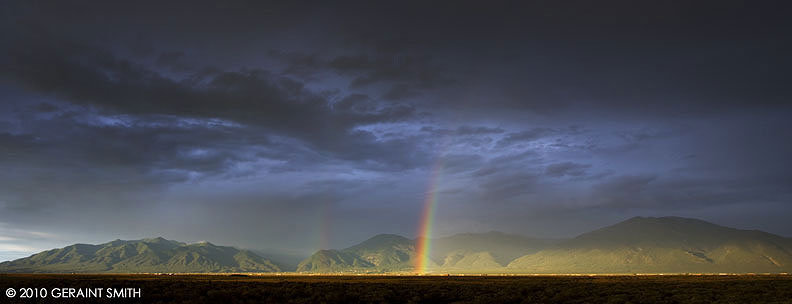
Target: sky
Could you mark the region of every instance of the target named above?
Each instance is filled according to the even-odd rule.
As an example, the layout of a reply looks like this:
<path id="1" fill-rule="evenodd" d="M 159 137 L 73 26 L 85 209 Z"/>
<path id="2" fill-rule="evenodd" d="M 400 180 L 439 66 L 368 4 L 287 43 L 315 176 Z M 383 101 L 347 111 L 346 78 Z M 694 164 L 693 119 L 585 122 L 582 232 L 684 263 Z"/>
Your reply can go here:
<path id="1" fill-rule="evenodd" d="M 268 251 L 307 254 L 321 248 L 344 248 L 381 232 L 416 237 L 427 194 L 437 198 L 433 237 L 494 230 L 535 237 L 557 238 L 573 236 L 635 216 L 682 216 L 792 237 L 792 107 L 790 19 L 784 1 L 564 1 L 534 1 L 182 1 L 3 1 L 0 5 L 0 260 L 19 258 L 41 250 L 68 245 L 160 236 L 187 242 L 199 241 Z"/>

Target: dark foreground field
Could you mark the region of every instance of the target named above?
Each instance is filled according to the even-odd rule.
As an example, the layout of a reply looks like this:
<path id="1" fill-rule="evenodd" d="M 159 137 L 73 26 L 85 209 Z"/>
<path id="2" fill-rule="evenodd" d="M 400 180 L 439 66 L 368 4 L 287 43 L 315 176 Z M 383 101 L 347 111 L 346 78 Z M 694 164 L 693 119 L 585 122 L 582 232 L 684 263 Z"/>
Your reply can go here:
<path id="1" fill-rule="evenodd" d="M 532 276 L 512 277 L 490 276 L 452 276 L 448 277 L 420 276 L 264 276 L 224 275 L 178 275 L 172 276 L 142 275 L 110 275 L 0 274 L 0 293 L 11 288 L 42 288 L 50 290 L 54 288 L 141 288 L 141 298 L 135 299 L 55 299 L 50 296 L 43 299 L 19 299 L 19 293 L 12 299 L 1 293 L 0 303 L 253 303 L 352 303 L 356 302 L 423 303 L 462 302 L 485 303 L 792 303 L 792 275 L 725 276 Z"/>

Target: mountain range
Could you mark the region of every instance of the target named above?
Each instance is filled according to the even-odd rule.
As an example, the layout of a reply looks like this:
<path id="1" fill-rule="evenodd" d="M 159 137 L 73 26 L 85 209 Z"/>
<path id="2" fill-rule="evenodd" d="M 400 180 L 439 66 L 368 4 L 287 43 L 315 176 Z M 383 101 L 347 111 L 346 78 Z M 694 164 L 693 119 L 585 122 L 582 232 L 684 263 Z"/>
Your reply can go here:
<path id="1" fill-rule="evenodd" d="M 430 255 L 429 268 L 455 272 L 497 270 L 516 258 L 539 251 L 560 241 L 557 240 L 536 239 L 515 235 L 494 232 L 476 234 L 472 233 L 460 234 L 449 237 L 432 239 L 432 249 Z M 396 272 L 413 272 L 416 256 L 416 244 L 420 239 L 409 239 L 402 236 L 390 234 L 380 234 L 354 246 L 338 250 L 320 250 L 297 266 L 296 272 L 356 272 L 373 273 Z"/>
<path id="2" fill-rule="evenodd" d="M 498 232 L 461 234 L 431 240 L 430 260 L 427 269 L 429 273 L 723 273 L 737 273 L 792 272 L 792 239 L 756 230 L 743 230 L 726 227 L 695 219 L 676 217 L 635 217 L 622 222 L 568 239 L 540 239 Z M 273 272 L 294 271 L 302 273 L 412 273 L 417 256 L 416 245 L 419 240 L 392 234 L 380 234 L 348 248 L 320 250 L 298 263 L 291 257 L 286 264 L 273 261 L 251 251 L 203 243 L 187 244 L 160 238 L 131 241 L 118 240 L 98 245 L 79 244 L 42 252 L 26 258 L 0 263 L 0 272 Z"/>
<path id="3" fill-rule="evenodd" d="M 495 232 L 480 234 L 461 234 L 444 238 L 433 239 L 428 270 L 437 273 L 711 273 L 792 272 L 792 239 L 756 230 L 743 230 L 726 227 L 695 219 L 676 217 L 635 217 L 625 221 L 568 239 L 538 239 Z M 297 268 L 297 272 L 356 272 L 373 273 L 399 271 L 413 271 L 416 241 L 395 235 L 378 235 L 356 246 L 339 250 L 321 250 L 302 262 Z"/>
<path id="4" fill-rule="evenodd" d="M 187 244 L 162 238 L 131 240 L 133 241 L 117 240 L 98 245 L 78 244 L 42 252 L 26 258 L 0 263 L 0 272 L 57 273 L 67 272 L 82 273 L 133 273 L 178 272 L 182 273 L 205 272 L 277 272 L 282 270 L 270 261 L 259 256 L 248 250 L 241 250 L 231 247 L 217 246 L 207 242 Z"/>
<path id="5" fill-rule="evenodd" d="M 508 270 L 517 272 L 536 273 L 709 273 L 787 272 L 792 271 L 792 239 L 756 230 L 742 230 L 717 225 L 700 220 L 676 217 L 649 218 L 637 217 L 623 222 L 587 233 L 561 243 L 554 248 L 549 248 L 536 253 L 518 258 L 507 265 Z"/>

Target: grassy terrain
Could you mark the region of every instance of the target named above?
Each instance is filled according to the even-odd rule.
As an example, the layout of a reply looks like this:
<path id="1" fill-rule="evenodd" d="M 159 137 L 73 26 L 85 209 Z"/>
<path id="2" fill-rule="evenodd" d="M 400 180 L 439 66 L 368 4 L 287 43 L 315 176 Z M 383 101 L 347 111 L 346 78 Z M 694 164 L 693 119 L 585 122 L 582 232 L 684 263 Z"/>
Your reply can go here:
<path id="1" fill-rule="evenodd" d="M 119 288 L 142 288 L 142 303 L 254 303 L 267 302 L 290 303 L 406 303 L 466 302 L 477 303 L 792 303 L 792 275 L 678 276 L 348 276 L 200 275 L 130 275 L 0 274 L 0 291 L 10 287 L 51 288 L 55 287 L 86 288 L 106 287 Z M 46 303 L 92 302 L 84 300 L 48 299 Z M 124 302 L 117 299 L 92 299 L 93 302 Z M 17 298 L 9 303 L 36 303 L 32 299 L 21 300 Z M 8 302 L 4 295 L 0 294 L 0 303 Z M 139 303 L 141 298 L 130 302 Z"/>

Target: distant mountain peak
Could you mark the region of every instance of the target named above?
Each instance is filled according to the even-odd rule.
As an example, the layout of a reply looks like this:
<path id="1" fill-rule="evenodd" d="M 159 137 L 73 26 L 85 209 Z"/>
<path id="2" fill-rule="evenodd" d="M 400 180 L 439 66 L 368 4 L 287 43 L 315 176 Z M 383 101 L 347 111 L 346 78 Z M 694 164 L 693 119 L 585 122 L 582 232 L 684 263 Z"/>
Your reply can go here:
<path id="1" fill-rule="evenodd" d="M 354 249 L 370 248 L 379 247 L 386 247 L 400 245 L 411 245 L 415 242 L 403 236 L 393 234 L 378 234 L 357 245 L 347 248 L 347 250 Z"/>
<path id="2" fill-rule="evenodd" d="M 378 234 L 368 239 L 367 241 L 387 241 L 385 240 L 392 241 L 400 241 L 409 240 L 409 239 L 403 236 L 395 234 Z"/>
<path id="3" fill-rule="evenodd" d="M 160 236 L 161 237 L 150 238 L 146 238 L 141 240 L 141 241 L 149 243 L 164 243 L 168 242 L 169 243 L 174 242 L 176 241 L 169 240 L 164 238 Z"/>
<path id="4" fill-rule="evenodd" d="M 579 247 L 626 246 L 634 246 L 645 245 L 687 248 L 714 248 L 730 242 L 741 242 L 759 239 L 784 239 L 781 237 L 763 232 L 737 229 L 723 226 L 697 219 L 674 216 L 664 217 L 634 217 L 616 224 L 579 235 L 567 244 Z"/>
<path id="5" fill-rule="evenodd" d="M 703 228 L 708 229 L 718 229 L 735 230 L 735 229 L 719 225 L 699 219 L 689 218 L 675 216 L 653 217 L 648 217 L 636 216 L 610 226 L 605 227 L 599 230 L 615 228 L 634 227 L 665 227 L 672 228 L 699 229 Z"/>
<path id="6" fill-rule="evenodd" d="M 674 216 L 664 217 L 634 217 L 613 225 L 582 234 L 573 239 L 566 241 L 557 248 L 551 248 L 532 255 L 527 255 L 508 264 L 509 268 L 530 272 L 572 273 L 623 273 L 646 272 L 770 272 L 787 271 L 792 264 L 792 243 L 789 239 L 761 231 L 737 229 L 718 225 L 703 220 Z"/>
<path id="7" fill-rule="evenodd" d="M 702 220 L 693 218 L 689 218 L 677 216 L 667 216 L 655 217 L 639 216 L 635 216 L 622 222 L 637 222 L 660 223 L 678 223 L 682 222 L 697 223 L 705 223 L 715 225 L 709 222 Z"/>
<path id="8" fill-rule="evenodd" d="M 668 216 L 664 217 L 635 217 L 608 227 L 619 227 L 627 229 L 661 229 L 678 233 L 684 233 L 688 234 L 695 233 L 704 233 L 727 232 L 736 231 L 737 229 L 723 226 L 702 220 L 698 219 L 673 216 Z"/>

